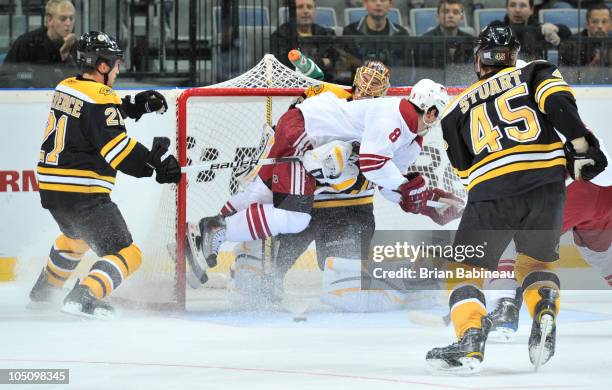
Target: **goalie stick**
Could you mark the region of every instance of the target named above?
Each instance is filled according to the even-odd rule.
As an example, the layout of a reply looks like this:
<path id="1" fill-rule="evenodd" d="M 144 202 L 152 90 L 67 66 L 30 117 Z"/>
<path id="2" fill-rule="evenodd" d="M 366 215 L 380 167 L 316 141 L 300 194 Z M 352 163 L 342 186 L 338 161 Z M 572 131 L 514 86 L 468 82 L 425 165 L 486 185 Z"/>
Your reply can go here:
<path id="1" fill-rule="evenodd" d="M 238 160 L 230 162 L 200 164 L 181 167 L 181 173 L 189 173 L 195 171 L 202 171 L 235 168 L 247 168 L 259 165 L 270 165 L 280 163 L 301 161 L 301 157 L 281 157 L 277 158 L 270 158 Z"/>

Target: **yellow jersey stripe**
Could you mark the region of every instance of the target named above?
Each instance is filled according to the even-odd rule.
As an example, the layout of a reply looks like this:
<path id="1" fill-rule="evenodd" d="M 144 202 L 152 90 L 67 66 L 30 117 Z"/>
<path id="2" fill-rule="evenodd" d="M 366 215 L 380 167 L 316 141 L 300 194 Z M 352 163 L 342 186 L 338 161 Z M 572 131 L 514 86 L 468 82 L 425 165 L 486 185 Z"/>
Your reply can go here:
<path id="1" fill-rule="evenodd" d="M 557 149 L 563 148 L 563 142 L 557 142 L 552 144 L 542 144 L 520 145 L 488 155 L 480 161 L 469 168 L 469 169 L 461 171 L 454 168 L 456 174 L 461 178 L 467 178 L 473 171 L 491 161 L 507 155 L 525 152 L 546 152 Z"/>
<path id="2" fill-rule="evenodd" d="M 87 170 L 57 168 L 42 167 L 38 166 L 36 171 L 40 174 L 47 174 L 65 176 L 72 176 L 92 178 L 102 180 L 114 184 L 116 179 L 111 176 L 104 176 L 100 175 L 95 172 Z"/>
<path id="3" fill-rule="evenodd" d="M 107 154 L 120 142 L 128 135 L 124 132 L 114 138 L 110 141 L 101 149 L 100 153 L 102 157 L 106 157 Z"/>
<path id="4" fill-rule="evenodd" d="M 321 201 L 315 201 L 313 207 L 314 208 L 327 208 L 342 207 L 351 206 L 364 205 L 373 203 L 374 196 L 367 196 L 367 197 L 348 199 L 336 199 Z"/>
<path id="5" fill-rule="evenodd" d="M 471 182 L 467 187 L 468 191 L 477 185 L 485 181 L 510 173 L 528 170 L 549 168 L 555 166 L 561 166 L 565 167 L 566 163 L 565 157 L 561 157 L 548 161 L 521 162 L 507 165 L 491 171 L 479 177 Z"/>
<path id="6" fill-rule="evenodd" d="M 58 85 L 62 87 L 62 91 L 71 94 L 67 90 L 68 88 L 76 91 L 81 94 L 86 95 L 93 103 L 102 104 L 121 104 L 121 100 L 117 94 L 109 87 L 101 83 L 87 80 L 78 80 L 74 77 L 64 80 Z"/>
<path id="7" fill-rule="evenodd" d="M 113 169 L 117 169 L 116 168 L 129 154 L 134 148 L 136 146 L 137 142 L 135 139 L 131 139 L 129 143 L 121 153 L 114 158 L 110 164 Z"/>
<path id="8" fill-rule="evenodd" d="M 545 114 L 545 110 L 544 110 L 546 99 L 552 94 L 560 92 L 567 92 L 571 93 L 574 97 L 575 99 L 575 94 L 570 86 L 559 86 L 558 87 L 554 87 L 544 92 L 538 104 L 539 109 Z"/>
<path id="9" fill-rule="evenodd" d="M 560 78 L 550 78 L 552 79 L 547 79 L 543 81 L 537 86 L 535 91 L 534 96 L 537 96 L 541 89 L 547 85 L 553 82 L 564 82 L 564 80 Z"/>
<path id="10" fill-rule="evenodd" d="M 95 186 L 81 186 L 77 185 L 57 184 L 39 183 L 39 189 L 53 191 L 65 192 L 84 193 L 105 193 L 110 194 L 111 190 L 103 187 Z"/>

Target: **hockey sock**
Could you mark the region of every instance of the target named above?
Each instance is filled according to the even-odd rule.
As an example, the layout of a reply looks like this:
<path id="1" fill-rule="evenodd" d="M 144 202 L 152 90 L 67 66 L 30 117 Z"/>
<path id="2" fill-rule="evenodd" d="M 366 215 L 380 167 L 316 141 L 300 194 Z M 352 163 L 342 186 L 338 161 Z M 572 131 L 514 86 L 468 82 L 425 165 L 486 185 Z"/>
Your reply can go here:
<path id="1" fill-rule="evenodd" d="M 142 254 L 139 248 L 134 244 L 122 249 L 117 254 L 108 255 L 103 257 L 94 263 L 89 273 L 81 283 L 87 286 L 96 298 L 101 299 L 107 296 L 121 284 L 123 280 L 133 273 L 140 267 L 142 260 Z"/>
<path id="2" fill-rule="evenodd" d="M 232 215 L 239 211 L 244 210 L 254 203 L 258 203 L 263 204 L 272 203 L 273 198 L 273 194 L 263 182 L 259 176 L 256 176 L 254 180 L 250 183 L 241 191 L 231 196 L 229 200 L 225 203 L 220 212 L 221 215 L 226 216 Z"/>
<path id="3" fill-rule="evenodd" d="M 578 249 L 581 255 L 587 262 L 590 265 L 598 270 L 608 285 L 612 288 L 612 248 L 609 247 L 606 251 L 598 252 L 583 246 L 578 246 Z"/>
<path id="4" fill-rule="evenodd" d="M 72 239 L 62 234 L 56 240 L 50 251 L 46 269 L 48 282 L 57 287 L 62 287 L 77 266 L 80 261 L 89 248 L 87 244 L 82 240 Z"/>
<path id="5" fill-rule="evenodd" d="M 449 298 L 450 315 L 458 339 L 460 339 L 469 328 L 476 328 L 480 329 L 482 326 L 482 317 L 487 314 L 486 307 L 485 296 L 478 286 L 470 284 L 464 284 L 453 289 Z"/>
<path id="6" fill-rule="evenodd" d="M 560 282 L 554 271 L 556 262 L 542 262 L 519 252 L 517 259 L 515 270 L 515 275 L 518 282 L 522 285 L 524 302 L 527 307 L 532 318 L 534 317 L 535 311 L 535 307 L 541 298 L 538 291 L 541 287 L 550 287 L 559 290 Z M 555 301 L 557 313 L 558 313 L 560 305 L 559 297 Z"/>
<path id="7" fill-rule="evenodd" d="M 492 278 L 487 280 L 485 284 L 486 294 L 486 299 L 491 308 L 494 308 L 498 300 L 502 298 L 516 298 L 516 289 L 519 285 L 515 278 Z M 510 272 L 514 271 L 515 265 L 515 259 L 503 259 L 499 261 L 497 271 L 502 272 Z"/>
<path id="8" fill-rule="evenodd" d="M 276 208 L 271 204 L 253 204 L 246 209 L 225 218 L 226 226 L 226 240 L 234 242 L 251 241 L 265 238 L 283 233 L 299 233 L 307 227 L 311 218 L 309 214 L 281 209 Z"/>

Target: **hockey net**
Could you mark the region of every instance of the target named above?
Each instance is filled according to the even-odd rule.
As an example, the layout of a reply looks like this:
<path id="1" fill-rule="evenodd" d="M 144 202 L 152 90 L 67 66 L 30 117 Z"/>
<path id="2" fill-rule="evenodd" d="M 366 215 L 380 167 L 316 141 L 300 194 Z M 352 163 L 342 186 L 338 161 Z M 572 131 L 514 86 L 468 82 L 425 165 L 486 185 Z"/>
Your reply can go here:
<path id="1" fill-rule="evenodd" d="M 273 125 L 306 87 L 321 83 L 291 70 L 283 65 L 271 55 L 267 55 L 254 68 L 239 77 L 213 86 L 186 90 L 179 97 L 177 103 L 177 152 L 181 166 L 239 161 L 257 157 L 261 151 L 262 131 L 264 124 Z M 166 237 L 155 237 L 158 250 L 149 260 L 155 263 L 160 259 L 169 257 L 164 251 L 172 254 L 168 266 L 156 265 L 153 269 L 162 269 L 162 275 L 142 275 L 158 282 L 156 300 L 168 300 L 178 307 L 185 307 L 186 302 L 208 298 L 217 299 L 213 289 L 225 289 L 228 283 L 231 265 L 234 259 L 230 244 L 222 246 L 219 265 L 209 271 L 210 280 L 204 289 L 192 290 L 186 282 L 185 274 L 190 271 L 185 261 L 185 247 L 186 221 L 196 222 L 203 217 L 216 215 L 228 198 L 244 184 L 240 181 L 241 168 L 193 171 L 177 187 L 166 190 L 162 197 L 161 221 L 155 222 L 172 229 L 163 232 Z M 456 180 L 445 155 L 439 129 L 430 132 L 426 137 L 423 152 L 412 169 L 427 175 L 430 186 L 439 187 L 463 197 L 463 188 Z M 398 218 L 398 208 L 377 195 L 375 202 L 376 229 L 437 228 L 432 222 L 415 215 Z M 288 283 L 293 280 L 312 288 L 321 277 L 313 253 L 306 253 L 296 264 L 287 276 Z M 391 88 L 388 94 L 394 96 L 409 94 L 410 88 Z M 171 292 L 170 297 L 162 296 L 162 290 Z M 165 209 L 167 205 L 176 205 L 176 209 Z M 415 226 L 415 217 L 420 224 Z"/>

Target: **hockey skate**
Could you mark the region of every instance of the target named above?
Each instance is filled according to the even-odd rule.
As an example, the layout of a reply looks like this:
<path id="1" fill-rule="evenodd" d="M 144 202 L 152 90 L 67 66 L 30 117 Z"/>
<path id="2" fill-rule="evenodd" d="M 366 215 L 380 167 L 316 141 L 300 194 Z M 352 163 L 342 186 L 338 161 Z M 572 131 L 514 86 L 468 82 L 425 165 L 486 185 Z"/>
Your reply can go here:
<path id="1" fill-rule="evenodd" d="M 429 351 L 426 356 L 426 360 L 431 367 L 438 370 L 462 374 L 472 374 L 480 371 L 482 362 L 484 358 L 485 345 L 488 333 L 491 327 L 491 320 L 486 316 L 482 316 L 482 328 L 471 328 L 466 331 L 460 340 L 446 347 L 435 348 Z"/>
<path id="2" fill-rule="evenodd" d="M 207 217 L 200 220 L 199 227 L 201 234 L 201 251 L 205 260 L 207 265 L 212 268 L 217 265 L 217 258 L 221 244 L 225 241 L 225 233 L 226 231 L 224 217 L 220 216 L 215 216 L 213 217 Z"/>
<path id="3" fill-rule="evenodd" d="M 514 336 L 518 328 L 520 305 L 520 298 L 516 299 L 510 298 L 500 298 L 494 310 L 490 313 L 488 315 L 492 322 L 492 326 L 489 335 L 489 339 L 502 342 L 509 342 Z"/>
<path id="4" fill-rule="evenodd" d="M 61 303 L 61 300 L 63 289 L 50 284 L 48 281 L 46 266 L 41 272 L 29 295 L 30 299 L 30 302 L 27 306 L 28 309 L 43 309 Z"/>
<path id="5" fill-rule="evenodd" d="M 78 280 L 75 286 L 65 299 L 61 311 L 68 314 L 91 318 L 104 319 L 110 319 L 114 318 L 114 309 L 109 304 L 98 299 L 92 294 L 87 286 L 80 284 Z"/>
<path id="6" fill-rule="evenodd" d="M 542 299 L 537 303 L 528 344 L 530 361 L 535 367 L 536 371 L 554 355 L 556 339 L 556 305 L 555 301 L 560 293 L 555 289 L 547 287 L 541 287 L 538 292 Z"/>
<path id="7" fill-rule="evenodd" d="M 199 225 L 194 223 L 187 223 L 187 238 L 186 236 L 187 245 L 185 245 L 185 256 L 191 270 L 191 273 L 187 273 L 187 281 L 190 286 L 195 289 L 201 288 L 208 280 L 208 276 L 206 272 L 208 265 L 206 262 L 202 252 L 202 238 Z"/>

